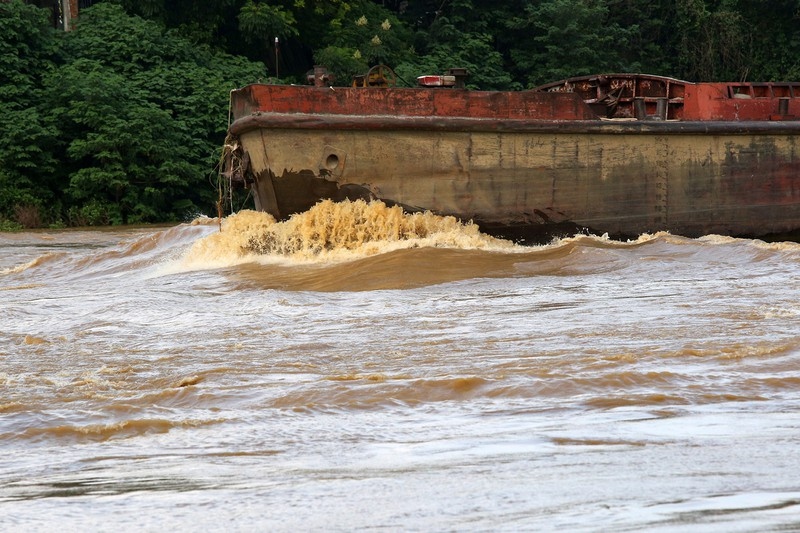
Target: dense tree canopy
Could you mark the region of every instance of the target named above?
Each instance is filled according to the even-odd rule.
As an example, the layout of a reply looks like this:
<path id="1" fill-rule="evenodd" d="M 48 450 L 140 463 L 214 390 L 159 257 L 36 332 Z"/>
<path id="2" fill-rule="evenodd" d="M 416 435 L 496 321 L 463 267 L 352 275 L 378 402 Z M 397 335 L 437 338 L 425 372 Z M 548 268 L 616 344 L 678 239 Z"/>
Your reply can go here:
<path id="1" fill-rule="evenodd" d="M 158 23 L 129 15 L 115 3 L 100 3 L 82 12 L 75 30 L 67 33 L 51 31 L 46 12 L 18 1 L 0 3 L 0 49 L 6 68 L 0 69 L 0 91 L 3 95 L 0 123 L 0 218 L 27 226 L 46 224 L 114 224 L 181 220 L 212 211 L 218 193 L 210 181 L 225 134 L 228 91 L 265 75 L 264 65 L 196 43 Z"/>
<path id="2" fill-rule="evenodd" d="M 796 77 L 800 62 L 800 0 L 541 0 L 279 0 L 208 0 L 204 2 L 151 0 L 119 0 L 129 13 L 157 20 L 188 38 L 267 64 L 271 76 L 276 72 L 275 36 L 280 38 L 277 71 L 298 79 L 320 58 L 329 65 L 338 65 L 344 81 L 353 68 L 365 69 L 380 60 L 409 75 L 464 65 L 474 73 L 472 85 L 485 89 L 527 87 L 573 75 L 605 71 L 641 71 L 692 80 L 785 79 Z"/>
<path id="3" fill-rule="evenodd" d="M 615 71 L 644 72 L 694 80 L 791 80 L 800 78 L 800 0 L 507 0 L 321 0 L 97 0 L 81 11 L 75 30 L 66 33 L 53 30 L 48 12 L 21 0 L 0 0 L 0 227 L 169 221 L 214 212 L 216 190 L 210 185 L 227 125 L 228 91 L 259 79 L 302 83 L 313 64 L 325 64 L 342 85 L 379 62 L 392 66 L 402 82 L 452 67 L 470 70 L 469 87 L 484 89 L 523 89 L 575 75 Z"/>

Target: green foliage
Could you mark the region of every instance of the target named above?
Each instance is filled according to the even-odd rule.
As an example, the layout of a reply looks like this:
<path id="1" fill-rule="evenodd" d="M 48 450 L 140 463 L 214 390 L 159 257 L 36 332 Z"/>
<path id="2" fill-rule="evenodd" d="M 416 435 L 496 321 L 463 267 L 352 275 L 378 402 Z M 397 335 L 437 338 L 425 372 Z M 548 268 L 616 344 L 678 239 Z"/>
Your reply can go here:
<path id="1" fill-rule="evenodd" d="M 77 205 L 71 206 L 68 210 L 67 217 L 68 221 L 71 226 L 97 226 L 110 224 L 112 219 L 109 209 L 113 210 L 113 206 L 110 206 L 98 200 L 91 200 L 87 203 L 79 206 Z"/>
<path id="2" fill-rule="evenodd" d="M 625 39 L 619 39 L 614 48 L 619 61 L 620 71 L 652 73 L 666 75 L 675 75 L 674 62 L 675 53 L 673 40 L 674 36 L 675 4 L 674 0 L 607 0 L 608 24 L 612 27 L 619 27 L 624 31 Z"/>
<path id="3" fill-rule="evenodd" d="M 216 193 L 206 179 L 212 170 L 225 134 L 228 93 L 235 86 L 253 81 L 264 72 L 264 67 L 198 47 L 152 22 L 126 15 L 120 7 L 112 4 L 99 4 L 81 13 L 81 24 L 65 38 L 64 51 L 71 59 L 45 80 L 49 102 L 66 142 L 63 148 L 66 187 L 62 189 L 72 223 L 133 223 L 183 219 L 188 212 L 212 214 Z"/>
<path id="4" fill-rule="evenodd" d="M 213 44 L 230 52 L 266 61 L 274 73 L 275 50 L 270 38 L 281 36 L 281 72 L 300 76 L 323 58 L 343 83 L 348 83 L 351 74 L 383 62 L 409 75 L 457 66 L 468 67 L 473 74 L 471 85 L 485 89 L 531 86 L 569 76 L 604 71 L 637 71 L 707 80 L 750 78 L 790 79 L 800 70 L 799 0 L 677 0 L 511 0 L 499 3 L 494 0 L 282 0 L 209 0 L 205 2 L 150 0 L 117 0 L 130 12 L 156 20 L 197 42 Z M 388 20 L 391 30 L 384 36 L 381 24 Z M 353 24 L 364 16 L 367 24 Z"/>
<path id="5" fill-rule="evenodd" d="M 679 39 L 677 44 L 679 69 L 690 79 L 746 79 L 752 59 L 748 56 L 751 49 L 748 25 L 740 13 L 728 6 L 728 2 L 722 2 L 718 8 L 714 9 L 701 0 L 680 0 L 676 3 L 677 9 L 677 23 Z"/>
<path id="6" fill-rule="evenodd" d="M 6 2 L 0 2 L 0 100 L 9 108 L 17 108 L 26 107 L 36 100 L 34 92 L 42 72 L 52 67 L 52 56 L 56 46 L 55 31 L 49 26 L 49 22 L 45 11 L 18 0 L 11 0 Z"/>
<path id="7" fill-rule="evenodd" d="M 356 75 L 363 74 L 369 70 L 370 66 L 354 49 L 334 46 L 329 46 L 316 52 L 314 56 L 315 64 L 324 65 L 340 84 L 345 83 Z"/>
<path id="8" fill-rule="evenodd" d="M 521 88 L 575 75 L 607 71 L 637 71 L 699 80 L 748 79 L 791 79 L 800 71 L 799 0 L 677 0 L 510 0 L 500 3 L 493 0 L 283 0 L 210 0 L 206 2 L 147 0 L 118 0 L 132 12 L 157 19 L 198 41 L 225 47 L 228 51 L 265 61 L 273 73 L 277 68 L 272 37 L 281 35 L 280 72 L 300 80 L 315 63 L 325 63 L 343 84 L 376 63 L 387 63 L 405 78 L 458 66 L 471 70 L 470 86 L 485 89 Z M 391 29 L 386 33 L 380 25 L 387 20 Z M 366 24 L 355 24 L 363 15 Z"/>
<path id="9" fill-rule="evenodd" d="M 486 8 L 473 0 L 455 0 L 449 4 L 450 9 L 446 12 L 436 9 L 440 6 L 429 6 L 430 10 L 417 14 L 417 21 L 424 20 L 428 25 L 427 29 L 418 31 L 414 38 L 414 49 L 416 53 L 398 66 L 397 71 L 402 78 L 411 80 L 420 75 L 444 73 L 448 68 L 466 68 L 470 73 L 467 86 L 474 89 L 497 90 L 520 88 L 520 83 L 515 83 L 505 65 L 506 60 L 494 35 L 493 27 L 507 17 L 507 12 L 500 9 L 488 7 L 492 2 L 487 2 Z M 424 16 L 431 12 L 436 14 L 429 22 Z M 512 5 L 503 9 L 513 9 Z"/>
<path id="10" fill-rule="evenodd" d="M 314 55 L 315 64 L 325 64 L 341 84 L 349 84 L 353 75 L 366 73 L 370 67 L 378 64 L 397 65 L 413 56 L 409 44 L 411 34 L 393 13 L 372 2 L 362 0 L 348 4 L 348 8 L 332 25 L 336 30 L 327 40 L 328 45 L 317 50 Z"/>
<path id="11" fill-rule="evenodd" d="M 22 225 L 17 222 L 0 217 L 0 232 L 9 232 L 20 231 L 24 229 Z"/>
<path id="12" fill-rule="evenodd" d="M 294 27 L 296 21 L 292 13 L 284 10 L 278 6 L 274 6 L 264 3 L 256 3 L 251 0 L 247 0 L 239 14 L 239 28 L 245 39 L 250 42 L 261 42 L 265 40 L 269 41 L 271 37 L 286 37 L 296 35 L 297 31 Z"/>
<path id="13" fill-rule="evenodd" d="M 240 10 L 238 15 L 239 27 L 239 33 L 244 41 L 250 48 L 251 52 L 262 52 L 270 60 L 273 71 L 277 77 L 280 72 L 280 63 L 278 55 L 278 40 L 297 35 L 295 26 L 296 21 L 292 12 L 266 3 L 247 0 Z"/>
<path id="14" fill-rule="evenodd" d="M 63 218 L 75 225 L 184 220 L 188 214 L 215 214 L 216 191 L 208 180 L 214 169 L 227 125 L 228 91 L 265 75 L 264 66 L 195 44 L 153 22 L 127 15 L 119 5 L 104 2 L 82 11 L 77 29 L 66 34 L 51 29 L 44 11 L 17 1 L 0 4 L 0 49 L 7 52 L 0 59 L 4 68 L 0 73 L 0 169 L 0 219 L 54 226 Z"/>
<path id="15" fill-rule="evenodd" d="M 59 217 L 53 210 L 56 196 L 53 191 L 55 187 L 55 171 L 57 167 L 55 159 L 49 149 L 54 144 L 56 135 L 53 129 L 42 124 L 41 118 L 35 109 L 23 110 L 6 110 L 4 105 L 0 104 L 0 181 L 0 218 L 15 218 L 19 206 L 35 206 L 45 217 L 42 222 Z"/>
<path id="16" fill-rule="evenodd" d="M 466 68 L 470 73 L 467 84 L 468 88 L 488 90 L 503 90 L 520 88 L 519 84 L 514 84 L 510 74 L 503 69 L 503 59 L 500 53 L 493 49 L 491 45 L 492 37 L 487 34 L 474 34 L 454 42 L 438 46 L 428 54 L 419 58 L 415 61 L 403 63 L 397 67 L 398 75 L 407 80 L 412 80 L 421 75 L 430 74 L 441 74 L 451 67 Z"/>
<path id="17" fill-rule="evenodd" d="M 626 40 L 626 32 L 617 25 L 608 23 L 608 9 L 604 2 L 597 0 L 545 0 L 534 4 L 527 5 L 522 13 L 508 21 L 509 29 L 517 34 L 527 36 L 509 49 L 509 56 L 514 65 L 517 76 L 524 79 L 530 87 L 571 76 L 618 70 L 621 59 L 617 52 L 620 43 Z"/>
<path id="18" fill-rule="evenodd" d="M 737 11 L 746 23 L 750 36 L 749 42 L 752 48 L 747 67 L 748 79 L 762 79 L 766 81 L 800 80 L 800 0 L 772 0 L 768 3 L 761 0 L 738 0 L 735 5 Z"/>
<path id="19" fill-rule="evenodd" d="M 15 214 L 15 208 L 19 206 L 37 205 L 41 205 L 41 199 L 37 197 L 37 191 L 31 182 L 23 177 L 24 183 L 18 183 L 19 175 L 0 170 L 0 206 L 4 207 L 0 215 L 0 219 L 7 218 L 14 218 Z"/>
<path id="20" fill-rule="evenodd" d="M 0 2 L 0 218 L 11 219 L 17 216 L 15 209 L 22 205 L 40 206 L 46 202 L 52 202 L 52 195 L 47 187 L 56 167 L 56 161 L 48 150 L 57 136 L 57 131 L 45 124 L 42 114 L 37 108 L 41 100 L 40 86 L 43 74 L 54 69 L 53 57 L 57 44 L 57 35 L 50 26 L 44 11 L 17 0 L 8 2 Z"/>
<path id="21" fill-rule="evenodd" d="M 71 131 L 72 140 L 66 147 L 66 157 L 73 163 L 66 192 L 69 199 L 78 204 L 92 200 L 106 202 L 112 215 L 109 221 L 117 223 L 156 221 L 155 212 L 170 213 L 163 199 L 172 195 L 184 196 L 190 193 L 189 187 L 192 182 L 191 167 L 186 158 L 173 154 L 182 151 L 178 147 L 188 138 L 172 120 L 169 112 L 148 101 L 148 94 L 120 74 L 108 70 L 94 60 L 82 59 L 61 68 L 57 74 L 60 82 L 66 82 L 63 89 L 55 89 L 50 99 L 64 112 L 60 114 L 64 129 Z M 153 208 L 146 212 L 136 208 L 145 196 L 149 196 Z M 159 195 L 147 194 L 147 188 L 158 188 Z"/>
<path id="22" fill-rule="evenodd" d="M 177 29 L 182 36 L 193 42 L 221 46 L 225 46 L 225 39 L 221 32 L 236 25 L 236 5 L 243 3 L 239 0 L 205 0 L 201 2 L 193 0 L 121 0 L 114 0 L 124 7 L 127 13 L 154 21 L 165 27 Z"/>

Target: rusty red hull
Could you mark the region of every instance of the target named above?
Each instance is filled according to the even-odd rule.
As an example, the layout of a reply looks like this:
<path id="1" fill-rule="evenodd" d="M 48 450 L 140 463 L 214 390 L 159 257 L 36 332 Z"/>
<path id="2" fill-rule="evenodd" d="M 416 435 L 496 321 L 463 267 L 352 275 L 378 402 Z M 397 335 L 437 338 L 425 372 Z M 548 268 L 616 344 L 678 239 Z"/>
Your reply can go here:
<path id="1" fill-rule="evenodd" d="M 252 85 L 233 92 L 226 174 L 253 189 L 256 207 L 282 219 L 307 209 L 322 199 L 378 199 L 411 211 L 426 210 L 475 222 L 489 233 L 532 242 L 581 230 L 627 237 L 661 230 L 688 236 L 715 234 L 761 237 L 800 231 L 800 120 L 800 88 L 790 84 L 694 84 L 650 76 L 616 75 L 602 79 L 582 77 L 526 92 L 480 92 L 452 89 L 342 88 Z"/>

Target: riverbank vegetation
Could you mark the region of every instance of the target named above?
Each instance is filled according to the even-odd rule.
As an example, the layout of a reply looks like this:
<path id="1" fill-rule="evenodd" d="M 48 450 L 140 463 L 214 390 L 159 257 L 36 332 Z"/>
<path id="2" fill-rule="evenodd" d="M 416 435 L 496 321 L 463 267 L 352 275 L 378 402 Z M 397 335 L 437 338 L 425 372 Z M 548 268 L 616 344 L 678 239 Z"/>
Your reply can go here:
<path id="1" fill-rule="evenodd" d="M 102 0 L 81 11 L 73 32 L 53 30 L 49 12 L 19 0 L 0 0 L 0 229 L 97 225 L 179 221 L 217 213 L 216 168 L 227 125 L 228 91 L 256 80 L 305 83 L 306 73 L 315 64 L 325 64 L 340 85 L 348 85 L 352 76 L 380 63 L 393 67 L 402 85 L 422 74 L 439 73 L 451 67 L 468 68 L 471 88 L 520 90 L 570 76 L 606 72 L 645 72 L 696 81 L 733 80 L 797 80 L 800 76 L 800 0 L 717 0 L 515 0 L 499 3 L 489 0 L 184 0 Z"/>

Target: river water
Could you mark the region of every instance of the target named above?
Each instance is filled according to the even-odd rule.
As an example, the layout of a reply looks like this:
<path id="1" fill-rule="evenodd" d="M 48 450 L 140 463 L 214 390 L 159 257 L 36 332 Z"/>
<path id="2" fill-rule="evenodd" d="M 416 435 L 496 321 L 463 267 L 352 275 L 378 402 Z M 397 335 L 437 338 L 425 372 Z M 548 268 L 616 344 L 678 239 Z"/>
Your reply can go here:
<path id="1" fill-rule="evenodd" d="M 244 211 L 220 221 L 202 219 L 175 227 L 0 233 L 0 529 L 7 531 L 166 531 L 172 528 L 213 531 L 779 531 L 800 530 L 800 245 L 709 236 L 695 240 L 661 233 L 622 243 L 599 236 L 578 236 L 527 248 L 481 235 L 475 227 L 430 215 L 406 216 L 382 204 L 323 204 L 288 222 L 276 223 L 267 215 Z"/>

